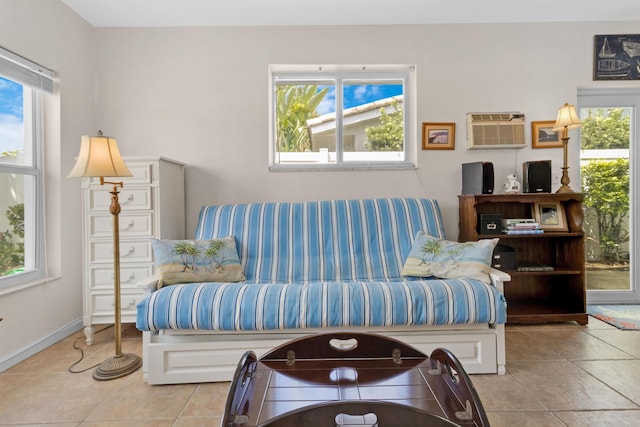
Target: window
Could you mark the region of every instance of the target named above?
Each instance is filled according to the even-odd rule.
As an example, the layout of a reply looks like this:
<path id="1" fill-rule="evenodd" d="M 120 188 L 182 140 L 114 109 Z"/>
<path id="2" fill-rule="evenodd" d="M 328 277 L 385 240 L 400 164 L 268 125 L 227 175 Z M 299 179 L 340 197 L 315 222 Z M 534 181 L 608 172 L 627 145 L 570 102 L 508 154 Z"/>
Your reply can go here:
<path id="1" fill-rule="evenodd" d="M 54 73 L 7 50 L 0 48 L 0 290 L 43 277 L 45 272 L 44 256 L 43 193 L 41 109 L 41 101 L 42 91 L 52 92 Z"/>
<path id="2" fill-rule="evenodd" d="M 638 230 L 640 226 L 640 217 L 637 212 L 640 190 L 637 185 L 640 154 L 636 148 L 640 137 L 640 89 L 630 88 L 586 88 L 578 89 L 577 107 L 583 124 L 579 131 L 580 142 L 579 147 L 581 192 L 585 193 L 584 208 L 584 217 L 587 302 L 591 304 L 605 304 L 636 303 L 640 300 L 639 271 Z"/>
<path id="3" fill-rule="evenodd" d="M 415 67 L 408 65 L 323 66 L 293 65 L 271 65 L 270 70 L 270 170 L 385 168 L 414 168 L 416 147 L 415 112 Z"/>

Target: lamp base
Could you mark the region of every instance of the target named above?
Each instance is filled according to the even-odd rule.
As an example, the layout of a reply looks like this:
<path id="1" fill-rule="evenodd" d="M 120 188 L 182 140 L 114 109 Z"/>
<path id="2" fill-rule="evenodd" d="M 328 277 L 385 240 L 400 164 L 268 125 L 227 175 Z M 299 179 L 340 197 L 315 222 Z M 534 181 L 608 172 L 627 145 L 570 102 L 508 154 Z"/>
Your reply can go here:
<path id="1" fill-rule="evenodd" d="M 558 193 L 574 193 L 576 192 L 567 185 L 563 185 L 555 192 Z"/>
<path id="2" fill-rule="evenodd" d="M 569 138 L 562 138 L 563 142 L 564 150 L 564 165 L 562 168 L 561 187 L 555 193 L 574 193 L 576 192 L 569 187 L 570 179 L 568 175 L 567 156 L 567 143 Z"/>
<path id="3" fill-rule="evenodd" d="M 136 371 L 142 364 L 142 360 L 135 354 L 128 353 L 126 354 L 122 354 L 118 356 L 113 356 L 101 363 L 93 372 L 93 377 L 95 380 L 102 381 L 110 380 L 126 376 Z"/>

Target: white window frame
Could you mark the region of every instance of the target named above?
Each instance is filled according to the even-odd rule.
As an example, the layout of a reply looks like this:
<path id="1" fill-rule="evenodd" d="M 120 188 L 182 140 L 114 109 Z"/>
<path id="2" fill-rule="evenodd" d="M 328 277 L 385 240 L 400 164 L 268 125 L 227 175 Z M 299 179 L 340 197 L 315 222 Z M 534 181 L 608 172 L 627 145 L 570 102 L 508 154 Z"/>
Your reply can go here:
<path id="1" fill-rule="evenodd" d="M 37 282 L 46 276 L 44 209 L 43 132 L 43 92 L 52 93 L 54 73 L 50 70 L 0 47 L 0 76 L 23 85 L 23 98 L 24 150 L 25 160 L 24 164 L 9 164 L 0 162 L 0 172 L 25 176 L 24 189 L 24 223 L 25 271 L 7 276 L 0 277 L 0 294 L 33 282 Z"/>
<path id="2" fill-rule="evenodd" d="M 269 66 L 269 122 L 270 126 L 269 137 L 269 171 L 332 170 L 415 169 L 416 165 L 418 141 L 417 132 L 416 66 L 407 64 L 357 65 L 295 65 L 273 64 Z M 317 155 L 320 160 L 316 163 L 301 162 L 297 163 L 279 163 L 276 145 L 275 87 L 277 81 L 305 81 L 314 80 L 323 81 L 332 80 L 340 83 L 345 80 L 357 80 L 361 79 L 395 79 L 403 81 L 404 141 L 403 159 L 393 160 L 382 160 L 376 159 L 390 153 L 367 153 L 371 160 L 362 159 L 364 153 L 358 153 L 359 161 L 348 160 L 349 153 L 343 152 L 342 129 L 342 92 L 336 89 L 336 132 L 337 136 L 335 153 L 288 153 L 290 157 L 301 156 L 306 160 L 311 155 Z M 321 156 L 329 157 L 332 161 L 321 161 Z"/>

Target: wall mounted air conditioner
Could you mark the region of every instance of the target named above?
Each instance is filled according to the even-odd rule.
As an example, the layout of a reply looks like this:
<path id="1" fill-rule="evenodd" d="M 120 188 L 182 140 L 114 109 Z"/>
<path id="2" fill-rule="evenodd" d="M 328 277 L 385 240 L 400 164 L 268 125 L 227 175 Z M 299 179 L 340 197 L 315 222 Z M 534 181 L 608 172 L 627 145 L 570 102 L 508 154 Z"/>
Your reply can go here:
<path id="1" fill-rule="evenodd" d="M 521 148 L 525 147 L 525 118 L 524 113 L 512 112 L 507 112 L 503 113 L 467 113 L 467 137 L 469 149 L 486 148 Z"/>

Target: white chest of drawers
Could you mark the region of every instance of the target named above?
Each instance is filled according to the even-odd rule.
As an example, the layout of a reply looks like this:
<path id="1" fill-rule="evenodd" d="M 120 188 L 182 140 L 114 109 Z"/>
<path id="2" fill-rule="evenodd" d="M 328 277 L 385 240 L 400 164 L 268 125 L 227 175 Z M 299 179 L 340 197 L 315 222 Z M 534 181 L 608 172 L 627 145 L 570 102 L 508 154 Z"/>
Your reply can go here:
<path id="1" fill-rule="evenodd" d="M 167 239 L 184 239 L 185 229 L 184 164 L 164 158 L 123 157 L 133 177 L 104 179 L 110 181 L 124 182 L 118 198 L 122 210 L 119 216 L 120 242 L 121 323 L 135 323 L 136 306 L 142 297 L 142 292 L 136 285 L 140 280 L 155 273 L 150 238 Z M 111 184 L 100 185 L 98 178 L 84 178 L 82 183 L 83 227 L 83 322 L 87 344 L 92 344 L 95 325 L 114 323 L 114 284 L 112 216 L 109 212 Z"/>

